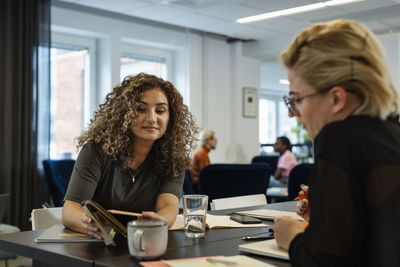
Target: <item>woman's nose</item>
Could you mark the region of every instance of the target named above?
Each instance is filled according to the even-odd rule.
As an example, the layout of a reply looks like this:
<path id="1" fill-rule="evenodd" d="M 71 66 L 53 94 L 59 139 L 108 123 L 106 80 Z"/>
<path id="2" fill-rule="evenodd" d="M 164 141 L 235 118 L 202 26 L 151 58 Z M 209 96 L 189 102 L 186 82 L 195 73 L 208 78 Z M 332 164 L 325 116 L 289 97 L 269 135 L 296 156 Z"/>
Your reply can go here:
<path id="1" fill-rule="evenodd" d="M 295 109 L 292 113 L 289 109 L 288 114 L 288 116 L 292 118 L 293 117 L 299 117 L 299 115 L 297 109 Z"/>
<path id="2" fill-rule="evenodd" d="M 146 120 L 151 122 L 155 122 L 156 120 L 156 112 L 152 110 L 148 111 L 150 112 L 147 112 L 146 116 Z"/>

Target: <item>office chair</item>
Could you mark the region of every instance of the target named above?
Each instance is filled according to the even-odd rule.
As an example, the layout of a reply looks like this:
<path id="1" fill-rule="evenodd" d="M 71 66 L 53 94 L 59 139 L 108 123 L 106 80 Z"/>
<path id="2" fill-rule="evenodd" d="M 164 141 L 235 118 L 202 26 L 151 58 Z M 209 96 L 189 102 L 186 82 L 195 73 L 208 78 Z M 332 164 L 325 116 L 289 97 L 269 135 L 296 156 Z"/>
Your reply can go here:
<path id="1" fill-rule="evenodd" d="M 251 163 L 265 163 L 269 164 L 269 165 L 271 169 L 271 174 L 274 174 L 277 168 L 277 164 L 279 156 L 275 156 L 274 155 L 270 156 L 257 156 L 253 157 Z"/>
<path id="2" fill-rule="evenodd" d="M 258 164 L 212 164 L 205 167 L 201 170 L 199 175 L 200 191 L 203 194 L 208 195 L 209 201 L 210 202 L 214 199 L 247 195 L 256 194 L 265 194 L 266 190 L 268 186 L 271 173 L 271 169 L 269 165 L 265 163 Z"/>
<path id="3" fill-rule="evenodd" d="M 195 192 L 193 186 L 191 182 L 190 176 L 190 172 L 187 168 L 185 171 L 185 174 L 183 188 L 183 195 L 191 194 L 195 194 Z"/>
<path id="4" fill-rule="evenodd" d="M 59 207 L 63 206 L 63 199 L 65 195 L 69 182 L 73 169 L 76 160 L 68 159 L 64 159 L 62 160 L 43 160 L 43 165 L 46 178 L 49 188 L 49 192 L 53 200 L 54 206 Z"/>
<path id="5" fill-rule="evenodd" d="M 61 225 L 62 223 L 62 207 L 54 207 L 52 208 L 32 209 L 31 216 L 32 230 L 35 230 L 48 229 L 57 224 Z"/>
<path id="6" fill-rule="evenodd" d="M 4 224 L 1 223 L 5 217 L 7 213 L 9 202 L 10 196 L 11 195 L 7 193 L 5 194 L 0 194 L 0 233 L 8 233 L 17 232 L 21 230 L 17 227 L 12 225 Z M 5 262 L 5 267 L 8 267 L 8 260 L 12 259 L 16 259 L 17 256 L 14 254 L 0 250 L 0 260 L 4 260 Z"/>
<path id="7" fill-rule="evenodd" d="M 303 184 L 308 185 L 309 181 L 309 177 L 311 173 L 313 166 L 313 164 L 308 163 L 304 163 L 296 166 L 291 170 L 288 180 L 288 200 L 290 201 L 294 199 L 298 194 L 301 189 L 300 190 L 300 185 Z"/>

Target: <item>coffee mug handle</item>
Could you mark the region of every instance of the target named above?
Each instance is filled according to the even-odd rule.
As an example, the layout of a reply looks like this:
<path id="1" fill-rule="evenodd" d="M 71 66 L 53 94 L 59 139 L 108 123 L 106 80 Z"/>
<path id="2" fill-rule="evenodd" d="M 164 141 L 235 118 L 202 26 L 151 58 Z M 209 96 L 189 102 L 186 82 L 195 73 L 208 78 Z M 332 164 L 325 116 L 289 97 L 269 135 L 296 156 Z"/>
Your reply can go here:
<path id="1" fill-rule="evenodd" d="M 143 240 L 143 236 L 145 235 L 145 231 L 141 230 L 142 229 L 138 229 L 134 232 L 133 239 L 133 245 L 135 250 L 137 251 L 144 252 L 146 248 L 145 248 Z"/>

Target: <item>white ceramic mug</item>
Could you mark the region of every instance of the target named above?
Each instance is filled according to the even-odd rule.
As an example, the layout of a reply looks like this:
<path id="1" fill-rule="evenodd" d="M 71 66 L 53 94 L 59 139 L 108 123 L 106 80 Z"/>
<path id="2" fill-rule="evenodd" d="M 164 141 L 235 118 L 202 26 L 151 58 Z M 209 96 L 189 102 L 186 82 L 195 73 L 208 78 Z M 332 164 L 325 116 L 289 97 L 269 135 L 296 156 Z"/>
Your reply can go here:
<path id="1" fill-rule="evenodd" d="M 129 251 L 131 255 L 138 258 L 147 259 L 156 258 L 162 256 L 165 252 L 167 247 L 168 239 L 168 227 L 166 221 L 150 220 L 136 220 L 128 223 L 128 243 Z"/>

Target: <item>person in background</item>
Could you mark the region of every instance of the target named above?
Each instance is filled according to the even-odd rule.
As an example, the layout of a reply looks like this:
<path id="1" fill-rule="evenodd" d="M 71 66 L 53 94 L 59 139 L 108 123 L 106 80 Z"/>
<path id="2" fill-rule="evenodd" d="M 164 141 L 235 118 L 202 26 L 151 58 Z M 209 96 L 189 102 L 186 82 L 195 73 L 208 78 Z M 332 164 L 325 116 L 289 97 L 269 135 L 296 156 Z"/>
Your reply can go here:
<path id="1" fill-rule="evenodd" d="M 270 186 L 285 186 L 288 182 L 288 178 L 291 171 L 298 163 L 295 156 L 292 152 L 292 146 L 290 141 L 286 136 L 278 137 L 274 145 L 274 151 L 279 153 L 280 156 L 277 163 L 277 168 L 274 174 L 275 182 L 274 180 Z"/>
<path id="2" fill-rule="evenodd" d="M 307 229 L 296 220 L 288 217 L 279 217 L 275 219 L 274 234 L 278 246 L 289 250 L 291 266 L 400 266 L 400 255 L 399 251 L 400 235 L 400 128 L 399 120 L 400 99 L 386 64 L 383 50 L 375 34 L 357 21 L 340 19 L 317 24 L 302 31 L 281 55 L 281 60 L 287 69 L 290 86 L 289 96 L 284 98 L 289 110 L 289 116 L 298 118 L 310 138 L 314 140 L 315 162 L 308 187 L 303 186 L 300 195 L 308 198 L 298 202 L 298 213 L 310 222 Z"/>
<path id="3" fill-rule="evenodd" d="M 106 209 L 115 209 L 142 213 L 141 218 L 163 220 L 171 226 L 175 220 L 178 213 L 178 205 L 182 190 L 184 170 L 190 166 L 190 152 L 195 146 L 196 140 L 194 136 L 199 132 L 192 116 L 176 88 L 169 82 L 155 76 L 141 73 L 135 76 L 128 76 L 107 95 L 105 101 L 95 113 L 88 130 L 78 137 L 78 147 L 82 147 L 75 164 L 66 195 L 62 213 L 62 223 L 73 230 L 88 234 L 100 239 L 99 229 L 95 226 L 90 218 L 86 216 L 80 202 L 86 200 L 94 200 Z"/>
<path id="4" fill-rule="evenodd" d="M 194 154 L 192 158 L 190 170 L 190 177 L 193 188 L 196 193 L 199 193 L 199 174 L 202 168 L 210 164 L 210 160 L 208 154 L 210 151 L 215 149 L 217 144 L 217 139 L 213 130 L 206 130 L 201 133 L 200 141 L 201 146 Z"/>

